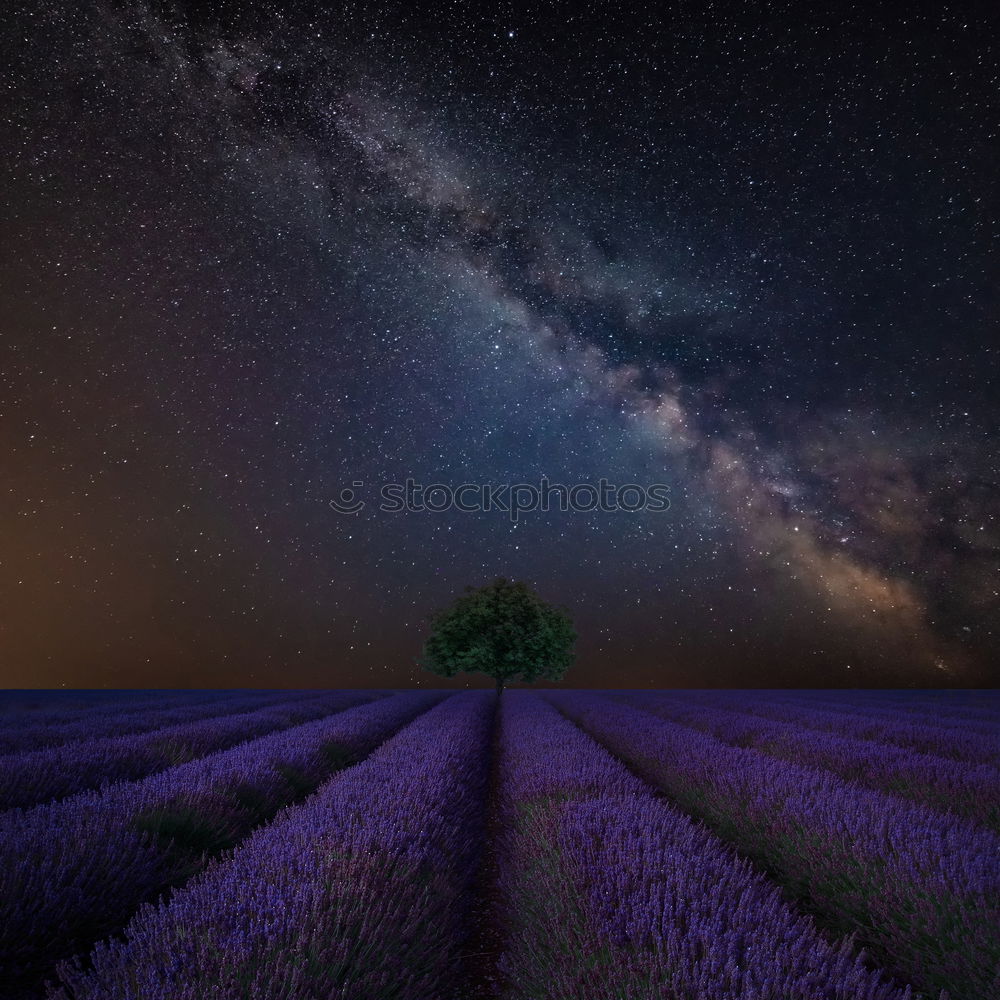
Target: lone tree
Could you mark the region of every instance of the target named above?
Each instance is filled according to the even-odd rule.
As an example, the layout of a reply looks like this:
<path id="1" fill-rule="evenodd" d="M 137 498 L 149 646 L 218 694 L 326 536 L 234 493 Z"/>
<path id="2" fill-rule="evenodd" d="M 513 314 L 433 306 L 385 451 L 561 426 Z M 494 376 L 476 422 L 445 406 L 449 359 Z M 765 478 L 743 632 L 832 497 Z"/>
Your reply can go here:
<path id="1" fill-rule="evenodd" d="M 498 697 L 502 693 L 505 683 L 516 678 L 529 682 L 540 679 L 559 680 L 573 661 L 572 645 L 577 637 L 568 613 L 562 608 L 547 604 L 524 583 L 500 578 L 481 588 L 470 587 L 449 607 L 431 616 L 430 633 L 424 645 L 422 666 L 439 676 L 451 677 L 461 672 L 481 672 L 495 678 Z"/>

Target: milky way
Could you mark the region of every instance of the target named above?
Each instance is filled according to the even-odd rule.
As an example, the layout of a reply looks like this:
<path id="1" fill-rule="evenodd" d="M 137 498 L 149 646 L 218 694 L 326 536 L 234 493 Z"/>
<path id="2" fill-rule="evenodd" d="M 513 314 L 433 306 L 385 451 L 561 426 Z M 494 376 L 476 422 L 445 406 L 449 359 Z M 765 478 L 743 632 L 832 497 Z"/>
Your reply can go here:
<path id="1" fill-rule="evenodd" d="M 359 6 L 334 10 L 43 6 L 17 13 L 3 72 L 3 351 L 0 436 L 3 624 L 0 655 L 8 685 L 407 684 L 416 679 L 422 621 L 463 587 L 503 575 L 524 579 L 573 612 L 581 635 L 578 686 L 968 684 L 988 682 L 996 655 L 1000 575 L 996 294 L 998 71 L 988 23 L 939 7 L 897 21 L 752 12 L 631 19 L 594 6 L 535 12 Z M 668 512 L 533 512 L 514 522 L 496 512 L 335 513 L 328 501 L 354 482 L 367 500 L 385 483 L 538 482 L 668 484 Z"/>

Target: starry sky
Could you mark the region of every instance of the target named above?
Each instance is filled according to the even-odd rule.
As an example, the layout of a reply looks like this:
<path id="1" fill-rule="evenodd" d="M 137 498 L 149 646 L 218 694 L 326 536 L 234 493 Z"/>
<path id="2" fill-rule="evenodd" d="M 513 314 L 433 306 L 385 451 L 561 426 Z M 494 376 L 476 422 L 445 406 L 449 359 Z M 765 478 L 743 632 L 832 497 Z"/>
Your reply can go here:
<path id="1" fill-rule="evenodd" d="M 40 2 L 5 7 L 0 73 L 0 682 L 7 686 L 441 686 L 416 666 L 427 616 L 469 585 L 512 576 L 572 611 L 581 638 L 568 683 L 579 687 L 996 685 L 1000 634 L 998 175 L 1000 22 L 988 4 L 696 4 L 510 3 L 112 4 Z M 669 485 L 669 511 L 503 513 L 334 511 L 329 502 L 352 484 L 370 502 L 384 483 L 534 483 L 559 482 Z"/>

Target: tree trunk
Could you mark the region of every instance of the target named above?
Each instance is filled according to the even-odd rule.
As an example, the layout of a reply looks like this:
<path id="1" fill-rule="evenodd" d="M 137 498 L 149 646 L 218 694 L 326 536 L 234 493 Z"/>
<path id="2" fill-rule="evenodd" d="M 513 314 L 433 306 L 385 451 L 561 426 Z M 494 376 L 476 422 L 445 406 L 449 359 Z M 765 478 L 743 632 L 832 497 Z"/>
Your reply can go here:
<path id="1" fill-rule="evenodd" d="M 498 699 L 502 694 L 504 686 L 504 681 L 503 677 L 498 676 L 495 680 L 496 680 L 496 692 Z"/>

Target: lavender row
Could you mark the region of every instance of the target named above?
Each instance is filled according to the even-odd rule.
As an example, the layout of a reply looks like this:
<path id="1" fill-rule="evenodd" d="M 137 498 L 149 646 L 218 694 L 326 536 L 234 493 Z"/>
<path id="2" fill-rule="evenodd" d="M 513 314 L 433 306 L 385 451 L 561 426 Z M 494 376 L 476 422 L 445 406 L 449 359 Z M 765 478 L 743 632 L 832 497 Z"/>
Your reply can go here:
<path id="1" fill-rule="evenodd" d="M 918 707 L 910 700 L 886 698 L 883 693 L 875 691 L 860 692 L 744 690 L 713 690 L 701 691 L 687 690 L 682 692 L 655 692 L 666 695 L 678 695 L 694 703 L 740 710 L 749 705 L 759 705 L 775 709 L 788 709 L 800 712 L 818 712 L 843 718 L 857 716 L 859 720 L 943 729 L 950 735 L 956 732 L 975 733 L 1000 741 L 1000 714 L 988 709 L 936 707 L 928 704 Z"/>
<path id="2" fill-rule="evenodd" d="M 996 710 L 968 707 L 961 709 L 944 705 L 916 704 L 909 700 L 879 698 L 879 692 L 865 692 L 861 694 L 822 692 L 809 691 L 777 693 L 718 691 L 706 695 L 703 700 L 709 703 L 760 702 L 777 704 L 812 711 L 817 710 L 893 723 L 899 722 L 952 729 L 959 726 L 963 731 L 979 733 L 1000 740 L 1000 715 Z"/>
<path id="3" fill-rule="evenodd" d="M 264 708 L 167 727 L 152 732 L 82 741 L 32 752 L 0 757 L 0 809 L 29 806 L 66 797 L 93 788 L 101 788 L 118 781 L 136 780 L 170 767 L 298 723 L 306 722 L 371 699 L 372 692 L 337 691 L 278 703 Z"/>
<path id="4" fill-rule="evenodd" d="M 87 792 L 62 802 L 0 815 L 0 957 L 0 981 L 27 990 L 52 971 L 55 963 L 123 925 L 142 903 L 152 900 L 168 886 L 181 883 L 205 866 L 206 857 L 232 846 L 285 805 L 313 790 L 333 772 L 362 758 L 402 726 L 443 698 L 443 692 L 424 692 L 384 698 L 326 718 L 288 729 L 168 770 L 139 782 L 118 784 L 101 792 Z"/>
<path id="5" fill-rule="evenodd" d="M 809 699 L 789 699 L 789 704 L 814 704 L 823 710 L 894 722 L 903 721 L 929 726 L 960 727 L 965 731 L 981 733 L 995 738 L 1000 737 L 1000 714 L 994 709 L 968 707 L 961 709 L 944 705 L 902 703 L 875 698 L 871 699 L 857 697 L 852 699 L 846 698 L 826 698 L 813 702 Z"/>
<path id="6" fill-rule="evenodd" d="M 622 699 L 627 703 L 654 713 L 658 716 L 707 733 L 731 745 L 757 749 L 772 756 L 828 771 L 863 785 L 920 802 L 939 810 L 953 812 L 1000 831 L 1000 770 L 990 765 L 967 764 L 890 745 L 844 737 L 828 732 L 805 729 L 797 725 L 707 706 L 693 705 L 685 697 L 665 698 L 655 695 L 631 695 Z"/>
<path id="7" fill-rule="evenodd" d="M 947 988 L 951 1000 L 982 1000 L 1000 992 L 1000 838 L 974 824 L 844 781 L 828 773 L 772 758 L 756 751 L 726 745 L 706 735 L 592 694 L 553 694 L 552 701 L 612 751 L 743 852 L 761 864 L 840 932 L 857 931 L 860 942 L 894 975 L 930 995 Z"/>
<path id="8" fill-rule="evenodd" d="M 218 693 L 213 689 L 59 689 L 0 689 L 0 719 L 42 713 L 78 713 L 125 706 L 131 703 L 149 704 L 159 698 L 168 697 L 181 698 Z"/>
<path id="9" fill-rule="evenodd" d="M 61 723 L 36 724 L 28 727 L 20 726 L 0 731 L 0 754 L 22 753 L 62 745 L 75 741 L 120 736 L 150 731 L 217 716 L 231 715 L 308 696 L 315 696 L 320 692 L 260 691 L 202 698 L 191 701 L 164 705 L 163 698 L 147 708 L 129 707 Z"/>
<path id="10" fill-rule="evenodd" d="M 902 709 L 913 708 L 926 711 L 930 708 L 960 711 L 975 709 L 990 709 L 1000 712 L 1000 689 L 950 689 L 916 688 L 912 689 L 806 688 L 757 688 L 743 690 L 744 695 L 752 694 L 767 698 L 778 697 L 798 699 L 812 703 L 823 701 L 894 706 Z M 729 689 L 712 688 L 684 692 L 695 694 L 717 694 Z"/>
<path id="11" fill-rule="evenodd" d="M 682 695 L 697 700 L 712 701 L 719 698 L 736 698 L 746 701 L 753 700 L 785 703 L 805 707 L 825 709 L 837 706 L 842 710 L 878 711 L 885 714 L 924 715 L 956 724 L 976 717 L 988 722 L 1000 717 L 1000 691 L 982 690 L 970 692 L 941 689 L 902 690 L 852 689 L 685 689 Z M 681 693 L 673 688 L 655 692 L 662 694 Z"/>
<path id="12" fill-rule="evenodd" d="M 535 695 L 509 690 L 502 699 L 499 716 L 497 883 L 496 920 L 502 934 L 503 952 L 498 963 L 502 998 L 530 997 L 545 1000 L 633 995 L 636 987 L 635 963 L 629 961 L 621 947 L 608 952 L 585 905 L 583 889 L 559 848 L 559 822 L 571 802 L 605 798 L 617 804 L 644 795 L 644 784 Z M 592 955 L 600 959 L 589 969 Z M 613 977 L 620 990 L 613 989 L 610 982 Z"/>
<path id="13" fill-rule="evenodd" d="M 877 719 L 779 700 L 761 700 L 754 693 L 746 698 L 733 698 L 727 702 L 733 708 L 750 714 L 831 732 L 851 738 L 872 740 L 964 762 L 1000 765 L 1000 734 L 993 736 L 968 731 L 962 724 L 936 723 L 932 725 L 896 718 Z M 719 705 L 726 699 L 722 696 L 714 701 Z"/>
<path id="14" fill-rule="evenodd" d="M 174 707 L 220 700 L 224 693 L 216 691 L 73 692 L 82 696 L 80 700 L 67 701 L 53 698 L 54 694 L 68 694 L 64 692 L 32 691 L 32 700 L 6 701 L 0 712 L 0 730 L 5 734 L 16 734 L 93 719 L 152 709 L 158 707 Z M 24 692 L 0 692 L 0 700 L 5 695 L 22 695 Z"/>
<path id="15" fill-rule="evenodd" d="M 810 921 L 787 906 L 776 886 L 705 829 L 654 796 L 649 787 L 538 696 L 517 692 L 506 695 L 501 717 L 501 806 L 504 832 L 500 849 L 502 875 L 499 885 L 508 944 L 500 963 L 505 995 L 513 1000 L 605 1000 L 612 997 L 669 997 L 678 1000 L 900 1000 L 907 995 L 867 968 L 846 940 L 830 945 Z"/>
<path id="16" fill-rule="evenodd" d="M 781 693 L 793 697 L 801 695 L 805 701 L 879 708 L 946 717 L 1000 719 L 1000 691 L 992 690 L 961 691 L 951 690 L 921 690 L 871 690 L 859 691 L 831 690 L 788 692 Z"/>
<path id="17" fill-rule="evenodd" d="M 472 692 L 452 697 L 411 724 L 366 761 L 256 833 L 235 852 L 160 905 L 143 908 L 126 928 L 125 939 L 102 943 L 90 954 L 89 963 L 62 966 L 63 986 L 48 995 L 63 1000 L 305 1000 L 311 998 L 422 1000 L 447 997 L 456 980 L 473 875 L 480 850 L 493 699 L 488 693 Z"/>

